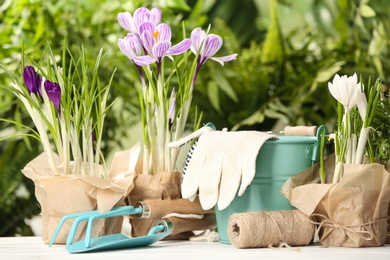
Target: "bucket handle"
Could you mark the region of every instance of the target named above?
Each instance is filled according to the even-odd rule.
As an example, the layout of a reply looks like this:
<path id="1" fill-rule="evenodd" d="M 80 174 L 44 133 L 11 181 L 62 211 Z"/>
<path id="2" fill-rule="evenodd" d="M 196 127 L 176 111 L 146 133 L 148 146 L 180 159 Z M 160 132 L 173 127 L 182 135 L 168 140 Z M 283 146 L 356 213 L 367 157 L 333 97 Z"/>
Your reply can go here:
<path id="1" fill-rule="evenodd" d="M 320 153 L 321 145 L 321 134 L 324 133 L 326 137 L 327 134 L 328 136 L 328 130 L 326 126 L 325 125 L 321 125 L 318 129 L 316 135 L 316 142 L 310 147 L 308 147 L 306 152 L 308 157 L 309 158 L 310 158 L 312 162 L 312 166 L 317 163 L 319 162 Z"/>

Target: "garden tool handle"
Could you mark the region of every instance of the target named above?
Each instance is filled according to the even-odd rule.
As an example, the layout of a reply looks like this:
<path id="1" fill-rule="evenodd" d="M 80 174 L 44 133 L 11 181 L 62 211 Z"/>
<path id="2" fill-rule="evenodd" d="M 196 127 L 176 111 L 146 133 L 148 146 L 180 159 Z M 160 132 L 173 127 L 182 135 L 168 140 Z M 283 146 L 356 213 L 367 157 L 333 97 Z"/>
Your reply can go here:
<path id="1" fill-rule="evenodd" d="M 134 207 L 139 207 L 143 209 L 141 214 L 138 215 L 138 217 L 145 218 L 150 218 L 159 219 L 171 213 L 186 214 L 195 214 L 202 215 L 210 213 L 214 213 L 214 208 L 208 210 L 204 210 L 201 205 L 198 197 L 192 202 L 187 199 L 162 200 L 158 199 L 150 200 L 145 200 L 137 203 Z"/>
<path id="2" fill-rule="evenodd" d="M 157 220 L 156 226 L 162 226 L 164 230 L 163 231 L 163 232 L 167 232 L 172 233 L 173 231 L 173 222 L 171 220 L 167 219 L 162 219 L 158 221 Z M 148 234 L 152 233 L 153 231 L 154 230 L 150 230 Z"/>
<path id="3" fill-rule="evenodd" d="M 286 126 L 284 129 L 284 134 L 287 136 L 316 136 L 318 128 L 317 126 Z"/>
<path id="4" fill-rule="evenodd" d="M 205 214 L 203 218 L 183 218 L 174 216 L 165 218 L 156 223 L 160 224 L 159 223 L 166 226 L 166 230 L 164 232 L 169 231 L 167 232 L 172 232 L 172 235 L 180 234 L 180 233 L 197 230 L 205 230 L 212 229 L 216 227 L 216 223 L 215 214 L 213 213 L 208 213 L 210 214 Z"/>

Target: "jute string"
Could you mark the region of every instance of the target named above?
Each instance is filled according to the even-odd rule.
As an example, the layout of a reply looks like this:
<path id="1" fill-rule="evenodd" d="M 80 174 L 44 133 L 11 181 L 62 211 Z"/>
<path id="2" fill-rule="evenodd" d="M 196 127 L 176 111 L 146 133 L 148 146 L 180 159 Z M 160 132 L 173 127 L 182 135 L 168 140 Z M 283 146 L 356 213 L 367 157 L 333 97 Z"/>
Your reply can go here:
<path id="1" fill-rule="evenodd" d="M 321 230 L 321 229 L 326 228 L 336 229 L 342 231 L 342 236 L 341 236 L 331 244 L 327 246 L 338 246 L 351 234 L 361 238 L 362 239 L 368 241 L 373 239 L 376 235 L 372 229 L 368 230 L 366 227 L 372 225 L 381 221 L 388 221 L 389 217 L 366 222 L 358 225 L 342 225 L 324 215 L 320 214 L 312 214 L 311 217 L 314 218 L 324 219 L 320 222 L 310 220 L 311 224 L 319 225 L 315 234 L 317 236 Z"/>
<path id="2" fill-rule="evenodd" d="M 285 210 L 281 211 L 263 211 L 255 212 L 235 213 L 230 217 L 228 227 L 228 233 L 231 243 L 238 248 L 282 247 L 302 246 L 307 245 L 312 241 L 315 231 L 315 227 L 310 221 L 308 216 L 298 210 Z"/>

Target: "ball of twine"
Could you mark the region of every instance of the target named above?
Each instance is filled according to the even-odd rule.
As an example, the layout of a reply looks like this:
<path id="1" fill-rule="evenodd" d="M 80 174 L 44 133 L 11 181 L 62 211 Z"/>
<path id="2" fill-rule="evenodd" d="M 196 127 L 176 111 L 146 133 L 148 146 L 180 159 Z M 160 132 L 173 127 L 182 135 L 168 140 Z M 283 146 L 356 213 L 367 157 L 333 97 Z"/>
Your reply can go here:
<path id="1" fill-rule="evenodd" d="M 298 210 L 285 210 L 283 211 L 263 211 L 257 212 L 235 213 L 229 218 L 228 231 L 229 238 L 232 244 L 238 248 L 253 248 L 287 246 L 301 246 L 308 245 L 313 239 L 315 231 L 315 226 L 310 221 L 308 216 Z"/>

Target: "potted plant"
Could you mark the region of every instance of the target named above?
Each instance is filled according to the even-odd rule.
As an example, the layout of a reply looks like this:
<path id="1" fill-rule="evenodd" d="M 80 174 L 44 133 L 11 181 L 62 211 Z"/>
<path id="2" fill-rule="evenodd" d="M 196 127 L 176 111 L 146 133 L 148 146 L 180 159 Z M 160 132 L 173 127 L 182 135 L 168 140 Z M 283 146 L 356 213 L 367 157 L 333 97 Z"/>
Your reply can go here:
<path id="1" fill-rule="evenodd" d="M 197 76 L 205 62 L 211 59 L 218 62 L 222 65 L 226 62 L 236 59 L 237 54 L 220 57 L 213 57 L 221 48 L 223 41 L 220 36 L 210 33 L 210 26 L 206 32 L 200 28 L 195 28 L 191 33 L 190 39 L 186 37 L 184 28 L 183 33 L 184 39 L 177 44 L 171 42 L 173 32 L 168 24 L 162 22 L 162 11 L 158 8 L 148 9 L 142 6 L 132 14 L 125 12 L 118 14 L 118 22 L 127 32 L 126 36 L 118 41 L 119 48 L 138 69 L 140 80 L 138 87 L 139 102 L 142 114 L 143 148 L 142 170 L 135 178 L 135 187 L 129 197 L 131 205 L 141 199 L 149 198 L 166 199 L 175 199 L 180 198 L 180 192 L 181 174 L 178 170 L 176 165 L 180 148 L 170 149 L 167 144 L 181 139 L 186 128 Z M 196 130 L 201 121 L 201 115 L 195 115 L 194 127 Z M 133 233 L 143 229 L 133 220 Z M 151 224 L 146 224 L 146 228 L 139 233 L 145 234 Z"/>
<path id="2" fill-rule="evenodd" d="M 122 161 L 119 163 L 114 159 L 110 169 L 106 166 L 105 159 L 101 149 L 104 142 L 102 135 L 104 128 L 104 119 L 111 105 L 107 103 L 112 77 L 105 85 L 99 76 L 99 66 L 104 55 L 102 49 L 98 54 L 92 68 L 88 63 L 84 48 L 80 47 L 78 53 L 71 53 L 64 44 L 62 54 L 58 55 L 48 46 L 38 63 L 22 52 L 22 75 L 10 72 L 5 66 L 1 65 L 11 78 L 13 82 L 10 86 L 0 86 L 3 90 L 10 91 L 25 109 L 33 122 L 33 127 L 15 120 L 1 119 L 15 125 L 19 132 L 5 138 L 9 138 L 21 136 L 35 138 L 42 144 L 43 152 L 24 167 L 22 173 L 35 182 L 35 195 L 41 207 L 42 223 L 42 239 L 47 244 L 63 215 L 92 210 L 107 211 L 116 205 L 121 204 L 130 191 L 132 183 L 132 176 L 125 174 L 131 170 L 121 166 L 130 156 L 128 151 L 117 153 L 116 157 L 121 157 Z M 94 232 L 98 234 L 117 232 L 121 227 L 119 218 L 116 224 L 105 225 L 105 221 L 100 222 L 95 228 Z M 64 244 L 70 226 L 62 230 L 55 242 Z M 83 233 L 81 229 L 76 238 L 80 239 Z"/>
<path id="3" fill-rule="evenodd" d="M 359 82 L 356 73 L 352 76 L 335 76 L 332 82 L 328 83 L 330 93 L 338 102 L 338 116 L 337 127 L 331 137 L 334 141 L 335 153 L 327 157 L 325 161 L 290 178 L 282 188 L 282 193 L 290 200 L 291 204 L 311 217 L 313 222 L 318 225 L 317 231 L 321 242 L 324 246 L 360 247 L 381 246 L 386 242 L 388 213 L 390 197 L 390 174 L 384 165 L 380 163 L 373 148 L 372 136 L 369 131 L 375 131 L 373 123 L 378 115 L 376 112 L 377 108 L 386 105 L 380 100 L 383 95 L 383 85 L 379 79 L 373 85 L 369 79 L 367 86 Z"/>

